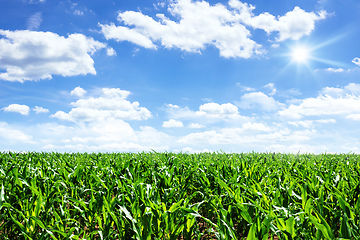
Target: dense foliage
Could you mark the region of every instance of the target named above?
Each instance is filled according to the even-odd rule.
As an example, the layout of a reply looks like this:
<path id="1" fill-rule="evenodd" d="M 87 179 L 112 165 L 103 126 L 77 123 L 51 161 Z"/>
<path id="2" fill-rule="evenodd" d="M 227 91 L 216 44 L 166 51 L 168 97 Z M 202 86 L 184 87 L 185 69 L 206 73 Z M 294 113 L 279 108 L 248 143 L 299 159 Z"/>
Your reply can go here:
<path id="1" fill-rule="evenodd" d="M 360 239 L 360 156 L 353 154 L 331 155 L 252 153 L 235 154 L 215 153 L 188 154 L 158 153 L 109 153 L 105 154 L 55 153 L 11 153 L 0 153 L 0 239 L 249 239 Z"/>

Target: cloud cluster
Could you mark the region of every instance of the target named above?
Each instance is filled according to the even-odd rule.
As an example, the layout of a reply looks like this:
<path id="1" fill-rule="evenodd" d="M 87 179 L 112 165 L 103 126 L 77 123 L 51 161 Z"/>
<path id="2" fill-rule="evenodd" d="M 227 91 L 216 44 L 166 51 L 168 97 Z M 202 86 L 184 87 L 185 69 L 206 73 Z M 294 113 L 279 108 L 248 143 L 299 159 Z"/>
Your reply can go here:
<path id="1" fill-rule="evenodd" d="M 346 116 L 351 119 L 350 115 L 353 116 L 360 113 L 360 84 L 351 83 L 342 88 L 333 88 L 327 87 L 323 89 L 319 95 L 315 98 L 307 98 L 303 99 L 297 104 L 292 104 L 283 110 L 279 111 L 279 115 L 283 117 L 293 118 L 300 119 L 304 117 L 315 116 L 329 116 L 333 115 Z"/>
<path id="2" fill-rule="evenodd" d="M 202 123 L 209 122 L 214 122 L 225 120 L 225 121 L 232 120 L 246 120 L 247 118 L 239 114 L 238 107 L 231 103 L 227 103 L 221 104 L 213 102 L 209 102 L 211 103 L 206 103 L 199 106 L 199 110 L 195 111 L 190 109 L 187 107 L 181 107 L 177 105 L 169 104 L 166 105 L 166 111 L 170 118 L 175 119 L 181 119 L 201 121 Z M 201 124 L 191 123 L 191 128 L 201 128 L 204 126 Z"/>
<path id="3" fill-rule="evenodd" d="M 10 104 L 10 105 L 1 109 L 2 110 L 6 112 L 13 112 L 18 113 L 22 115 L 29 115 L 30 109 L 30 107 L 26 105 L 22 104 Z M 49 111 L 49 110 L 42 107 L 36 106 L 32 109 L 36 114 L 43 113 L 48 113 Z"/>
<path id="4" fill-rule="evenodd" d="M 96 74 L 94 66 L 94 62 L 91 55 L 95 52 L 107 46 L 103 43 L 99 42 L 80 34 L 72 34 L 67 37 L 59 36 L 58 34 L 50 32 L 41 32 L 25 30 L 12 31 L 6 30 L 0 30 L 0 57 L 0 69 L 4 69 L 6 72 L 0 72 L 0 79 L 10 81 L 18 81 L 22 82 L 28 80 L 52 79 L 52 75 L 70 76 L 92 74 Z"/>
<path id="5" fill-rule="evenodd" d="M 139 107 L 139 103 L 126 100 L 131 93 L 128 91 L 117 88 L 103 88 L 101 91 L 101 96 L 97 97 L 84 97 L 85 92 L 82 88 L 78 87 L 71 91 L 72 95 L 80 96 L 80 99 L 70 104 L 74 107 L 69 112 L 59 111 L 52 115 L 51 117 L 74 122 L 100 122 L 109 119 L 136 120 L 142 120 L 150 118 L 151 114 L 149 110 L 143 107 Z"/>
<path id="6" fill-rule="evenodd" d="M 87 91 L 78 86 L 70 92 L 72 96 L 79 99 L 71 103 L 72 109 L 68 112 L 59 111 L 51 116 L 54 122 L 49 122 L 28 127 L 10 125 L 6 123 L 0 123 L 0 141 L 3 147 L 11 146 L 11 142 L 22 142 L 22 148 L 34 149 L 34 146 L 39 146 L 38 150 L 53 151 L 148 151 L 152 149 L 159 151 L 187 151 L 204 150 L 247 151 L 317 152 L 332 151 L 345 152 L 350 151 L 359 152 L 360 148 L 354 148 L 354 141 L 357 141 L 356 131 L 346 133 L 339 124 L 345 121 L 350 125 L 356 127 L 360 118 L 360 84 L 351 83 L 343 87 L 327 87 L 322 89 L 317 97 L 312 97 L 301 99 L 294 99 L 290 102 L 282 103 L 276 100 L 278 91 L 270 97 L 260 92 L 244 93 L 240 98 L 240 102 L 248 109 L 247 117 L 240 115 L 238 107 L 231 103 L 222 103 L 211 102 L 200 105 L 197 110 L 168 103 L 163 109 L 166 113 L 162 128 L 172 128 L 169 135 L 153 127 L 146 125 L 146 121 L 151 115 L 150 111 L 139 106 L 139 103 L 127 100 L 131 92 L 117 88 L 106 88 Z M 24 115 L 29 113 L 30 109 L 27 105 L 12 104 L 2 110 L 20 113 Z M 135 129 L 128 120 L 141 120 L 142 125 Z M 41 107 L 35 107 L 31 109 L 37 113 L 49 111 Z M 267 84 L 264 88 L 275 89 L 275 84 Z M 54 120 L 64 120 L 71 121 L 64 125 Z M 273 99 L 275 105 L 265 105 Z M 258 114 L 267 108 L 266 114 Z M 254 100 L 266 96 L 262 101 Z"/>
<path id="7" fill-rule="evenodd" d="M 130 11 L 120 12 L 118 15 L 118 20 L 124 26 L 115 26 L 115 24 L 99 24 L 106 39 L 114 39 L 117 41 L 128 41 L 143 47 L 155 49 L 160 45 L 166 48 L 177 48 L 187 52 L 199 52 L 210 45 L 214 46 L 218 48 L 222 57 L 230 58 L 234 57 L 249 58 L 255 55 L 263 53 L 261 46 L 251 39 L 251 33 L 249 29 L 261 29 L 269 34 L 274 32 L 279 33 L 275 40 L 282 41 L 288 39 L 299 40 L 303 35 L 308 35 L 315 29 L 315 22 L 326 18 L 327 14 L 324 10 L 317 13 L 311 12 L 307 12 L 298 7 L 287 13 L 283 16 L 276 17 L 267 12 L 256 15 L 252 11 L 256 8 L 249 4 L 236 0 L 230 0 L 227 6 L 221 4 L 211 5 L 205 1 L 177 0 L 171 2 L 168 7 L 169 18 L 162 13 L 158 13 L 155 19 L 140 12 Z"/>

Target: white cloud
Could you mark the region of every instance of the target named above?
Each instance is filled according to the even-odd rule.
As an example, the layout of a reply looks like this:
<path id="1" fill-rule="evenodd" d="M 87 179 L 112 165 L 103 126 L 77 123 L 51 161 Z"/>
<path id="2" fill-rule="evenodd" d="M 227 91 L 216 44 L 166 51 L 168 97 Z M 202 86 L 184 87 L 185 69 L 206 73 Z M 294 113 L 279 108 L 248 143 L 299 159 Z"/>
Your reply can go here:
<path id="1" fill-rule="evenodd" d="M 261 46 L 250 39 L 250 31 L 238 22 L 233 21 L 231 12 L 224 6 L 220 4 L 213 6 L 204 1 L 193 2 L 181 0 L 170 4 L 168 9 L 171 15 L 179 19 L 178 22 L 171 20 L 162 14 L 157 14 L 158 21 L 139 12 L 128 11 L 119 13 L 118 20 L 129 26 L 135 26 L 131 28 L 123 26 L 107 25 L 100 25 L 106 38 L 113 38 L 119 41 L 129 41 L 143 47 L 156 49 L 155 43 L 159 43 L 166 48 L 178 48 L 187 52 L 199 52 L 207 47 L 207 45 L 212 45 L 219 49 L 221 56 L 229 58 L 236 57 L 248 58 L 261 52 L 260 48 Z"/>
<path id="2" fill-rule="evenodd" d="M 326 71 L 331 72 L 338 73 L 346 71 L 342 68 L 327 68 Z"/>
<path id="3" fill-rule="evenodd" d="M 271 128 L 261 123 L 252 123 L 248 125 L 244 124 L 242 127 L 232 128 L 223 128 L 216 130 L 209 130 L 197 133 L 191 133 L 183 137 L 178 140 L 179 143 L 207 146 L 216 146 L 217 149 L 223 146 L 238 146 L 239 144 L 243 147 L 248 149 L 250 147 L 257 148 L 253 150 L 265 149 L 266 146 L 275 142 L 279 143 L 296 142 L 302 142 L 310 140 L 311 138 L 316 132 L 312 130 L 295 131 L 291 131 L 287 129 Z"/>
<path id="4" fill-rule="evenodd" d="M 357 65 L 360 66 L 360 58 L 357 57 L 353 59 L 352 62 Z"/>
<path id="5" fill-rule="evenodd" d="M 5 141 L 2 145 L 4 145 L 0 147 L 3 147 L 5 144 L 5 142 L 8 143 L 8 141 L 13 142 L 13 141 L 17 143 L 21 142 L 32 143 L 32 137 L 17 129 L 4 122 L 0 122 L 0 142 Z"/>
<path id="6" fill-rule="evenodd" d="M 356 114 L 351 114 L 345 117 L 348 119 L 350 119 L 356 121 L 360 121 L 360 113 Z"/>
<path id="7" fill-rule="evenodd" d="M 30 17 L 27 21 L 27 29 L 30 30 L 34 30 L 38 29 L 40 25 L 42 22 L 42 13 L 40 12 L 38 12 L 36 13 Z"/>
<path id="8" fill-rule="evenodd" d="M 167 128 L 177 128 L 182 127 L 184 126 L 182 122 L 177 120 L 171 119 L 167 121 L 164 121 L 162 127 Z"/>
<path id="9" fill-rule="evenodd" d="M 336 87 L 326 87 L 322 89 L 320 93 L 324 95 L 328 95 L 334 97 L 344 97 L 347 95 L 351 95 L 360 96 L 360 84 L 353 83 L 349 83 L 349 84 L 343 87 L 344 88 Z"/>
<path id="10" fill-rule="evenodd" d="M 0 35 L 4 36 L 0 40 L 0 69 L 4 69 L 5 72 L 0 73 L 0 79 L 10 81 L 17 81 L 21 82 L 29 80 L 51 79 L 52 75 L 71 76 L 91 74 L 96 74 L 94 66 L 94 62 L 90 55 L 98 50 L 107 47 L 103 43 L 96 41 L 81 34 L 71 34 L 66 38 L 51 32 L 41 32 L 25 30 L 12 31 L 4 30 L 0 30 Z"/>
<path id="11" fill-rule="evenodd" d="M 254 28 L 261 29 L 268 33 L 277 32 L 279 33 L 279 38 L 278 36 L 277 41 L 283 41 L 287 39 L 297 40 L 305 35 L 309 35 L 314 29 L 316 21 L 321 20 L 326 18 L 327 14 L 324 10 L 317 13 L 311 12 L 307 12 L 296 6 L 292 11 L 288 12 L 283 16 L 276 17 L 267 12 L 260 14 L 256 16 L 253 14 L 254 6 L 250 4 L 244 3 L 237 0 L 230 0 L 229 4 L 238 11 L 238 14 L 234 16 L 244 23 Z"/>
<path id="12" fill-rule="evenodd" d="M 110 56 L 116 56 L 117 55 L 116 51 L 112 48 L 109 48 L 108 46 L 107 51 L 107 55 Z"/>
<path id="13" fill-rule="evenodd" d="M 276 25 L 277 31 L 279 31 L 279 37 L 276 39 L 279 41 L 283 41 L 287 39 L 297 40 L 305 35 L 309 35 L 314 30 L 315 26 L 315 22 L 319 20 L 325 19 L 327 15 L 325 11 L 321 11 L 317 14 L 313 12 L 306 12 L 298 7 L 294 7 L 293 11 L 288 12 L 285 16 L 280 17 Z"/>
<path id="14" fill-rule="evenodd" d="M 13 112 L 20 113 L 22 115 L 28 115 L 30 110 L 30 108 L 26 105 L 14 104 L 12 104 L 8 106 L 3 108 L 4 111 L 7 112 Z"/>
<path id="15" fill-rule="evenodd" d="M 114 39 L 118 41 L 129 41 L 146 48 L 156 49 L 156 45 L 159 44 L 166 48 L 177 48 L 187 52 L 199 52 L 208 46 L 212 45 L 218 48 L 222 57 L 230 58 L 234 57 L 249 58 L 255 55 L 264 53 L 260 45 L 251 39 L 251 32 L 247 27 L 264 30 L 266 33 L 278 32 L 279 36 L 276 41 L 283 41 L 287 39 L 299 40 L 303 35 L 309 35 L 314 29 L 316 21 L 326 18 L 326 12 L 322 11 L 318 13 L 311 12 L 307 12 L 298 7 L 280 17 L 276 17 L 266 12 L 255 16 L 253 12 L 254 6 L 235 0 L 229 0 L 228 6 L 221 4 L 211 5 L 205 1 L 176 0 L 169 3 L 168 10 L 173 20 L 161 13 L 156 14 L 157 19 L 145 15 L 140 12 L 130 11 L 120 12 L 117 19 L 125 26 L 116 26 L 112 23 L 108 25 L 99 24 L 106 39 Z"/>
<path id="16" fill-rule="evenodd" d="M 344 97 L 333 97 L 329 95 L 320 95 L 316 98 L 307 98 L 302 100 L 298 105 L 292 104 L 287 108 L 281 111 L 279 111 L 279 115 L 283 117 L 287 117 L 299 119 L 305 116 L 313 116 L 336 115 L 343 116 L 360 113 L 360 96 L 348 95 Z"/>
<path id="17" fill-rule="evenodd" d="M 197 123 L 190 123 L 188 126 L 188 128 L 198 129 L 203 128 L 205 128 L 205 126 L 201 124 Z"/>
<path id="18" fill-rule="evenodd" d="M 33 108 L 33 111 L 37 112 L 35 113 L 37 114 L 41 113 L 45 113 L 49 112 L 49 110 L 42 107 L 35 106 L 35 108 Z"/>
<path id="19" fill-rule="evenodd" d="M 237 82 L 236 85 L 238 87 L 242 90 L 240 91 L 246 91 L 251 92 L 252 91 L 256 91 L 256 89 L 251 87 L 246 86 L 242 86 L 241 83 Z"/>
<path id="20" fill-rule="evenodd" d="M 81 122 L 102 121 L 106 119 L 142 120 L 147 119 L 152 116 L 151 115 L 150 111 L 143 107 L 139 107 L 139 102 L 131 102 L 125 99 L 130 95 L 129 91 L 122 90 L 118 88 L 103 88 L 100 97 L 94 97 L 82 98 L 76 101 L 71 103 L 73 107 L 68 114 L 62 111 L 59 111 L 50 116 L 63 120 L 77 122 Z"/>
<path id="21" fill-rule="evenodd" d="M 271 91 L 269 94 L 270 96 L 275 95 L 277 91 L 275 87 L 275 84 L 274 83 L 270 83 L 266 85 L 263 87 L 270 89 Z"/>
<path id="22" fill-rule="evenodd" d="M 180 119 L 201 121 L 205 123 L 224 121 L 236 120 L 237 121 L 241 119 L 244 120 L 248 120 L 248 118 L 240 115 L 236 106 L 230 103 L 221 104 L 210 102 L 211 103 L 206 103 L 199 106 L 199 110 L 197 111 L 190 110 L 187 106 L 183 108 L 177 105 L 169 104 L 166 105 L 167 108 L 165 109 L 169 116 L 169 118 L 176 119 Z"/>
<path id="23" fill-rule="evenodd" d="M 283 106 L 283 104 L 277 101 L 272 97 L 270 97 L 265 94 L 261 92 L 250 92 L 252 93 L 247 93 L 242 96 L 240 101 L 238 102 L 237 103 L 238 107 L 245 109 L 260 109 L 266 111 L 273 111 L 277 110 Z"/>
<path id="24" fill-rule="evenodd" d="M 74 10 L 73 14 L 75 15 L 82 16 L 84 15 L 84 12 L 80 10 Z"/>
<path id="25" fill-rule="evenodd" d="M 85 122 L 81 124 L 77 124 L 71 127 L 68 127 L 54 123 L 41 124 L 37 126 L 39 135 L 42 140 L 39 144 L 41 146 L 41 150 L 51 151 L 58 150 L 56 151 L 91 152 L 128 152 L 151 151 L 149 150 L 164 151 L 169 149 L 168 143 L 173 142 L 171 137 L 151 127 L 145 126 L 140 127 L 140 130 L 136 131 L 130 126 L 130 124 L 120 119 L 105 119 L 104 121 L 90 122 Z"/>
<path id="26" fill-rule="evenodd" d="M 243 130 L 260 131 L 267 132 L 271 131 L 271 128 L 267 126 L 262 123 L 258 123 L 246 122 L 248 123 L 244 123 L 242 127 Z"/>
<path id="27" fill-rule="evenodd" d="M 204 116 L 212 118 L 223 118 L 228 117 L 232 118 L 240 116 L 239 115 L 238 108 L 234 105 L 230 103 L 220 104 L 212 102 L 213 103 L 206 103 L 202 105 L 199 107 L 199 111 L 195 112 L 195 115 L 200 116 Z"/>
<path id="28" fill-rule="evenodd" d="M 332 124 L 336 123 L 336 120 L 334 119 L 320 119 L 318 120 L 308 120 L 292 122 L 288 122 L 289 124 L 297 127 L 301 126 L 305 128 L 313 128 L 316 126 L 313 124 L 317 123 L 326 124 Z"/>
<path id="29" fill-rule="evenodd" d="M 86 90 L 85 90 L 79 86 L 75 88 L 69 93 L 72 95 L 79 96 L 77 97 L 82 97 L 86 94 Z"/>
<path id="30" fill-rule="evenodd" d="M 102 32 L 107 40 L 112 39 L 114 39 L 119 42 L 120 41 L 129 41 L 134 43 L 145 48 L 156 49 L 156 47 L 149 38 L 139 33 L 135 30 L 120 26 L 115 26 L 114 24 L 106 25 L 99 24 L 102 30 Z"/>
<path id="31" fill-rule="evenodd" d="M 29 0 L 30 5 L 31 4 L 44 3 L 47 1 L 45 0 Z"/>

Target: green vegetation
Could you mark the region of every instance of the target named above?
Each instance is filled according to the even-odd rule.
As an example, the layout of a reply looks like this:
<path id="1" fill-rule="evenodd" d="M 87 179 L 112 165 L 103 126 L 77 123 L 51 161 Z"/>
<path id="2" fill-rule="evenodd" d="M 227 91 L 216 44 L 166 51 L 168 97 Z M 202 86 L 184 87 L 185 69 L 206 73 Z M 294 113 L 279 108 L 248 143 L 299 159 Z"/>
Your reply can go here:
<path id="1" fill-rule="evenodd" d="M 211 153 L 192 154 L 154 153 L 63 154 L 57 153 L 11 153 L 0 153 L 0 239 L 164 239 L 348 239 L 360 239 L 360 156 L 353 154 L 332 155 L 249 153 L 239 154 Z"/>

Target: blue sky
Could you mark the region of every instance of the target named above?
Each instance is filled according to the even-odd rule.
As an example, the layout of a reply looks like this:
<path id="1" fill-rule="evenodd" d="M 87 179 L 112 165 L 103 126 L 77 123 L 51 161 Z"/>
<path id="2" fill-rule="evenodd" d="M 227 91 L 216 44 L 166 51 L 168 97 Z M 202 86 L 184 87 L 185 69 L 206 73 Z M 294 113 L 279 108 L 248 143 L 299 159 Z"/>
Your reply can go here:
<path id="1" fill-rule="evenodd" d="M 312 152 L 360 153 L 360 2 L 356 0 L 303 0 L 193 1 L 189 0 L 131 1 L 100 1 L 0 0 L 0 151 L 119 152 L 158 151 L 191 152 L 212 151 L 239 152 Z"/>

